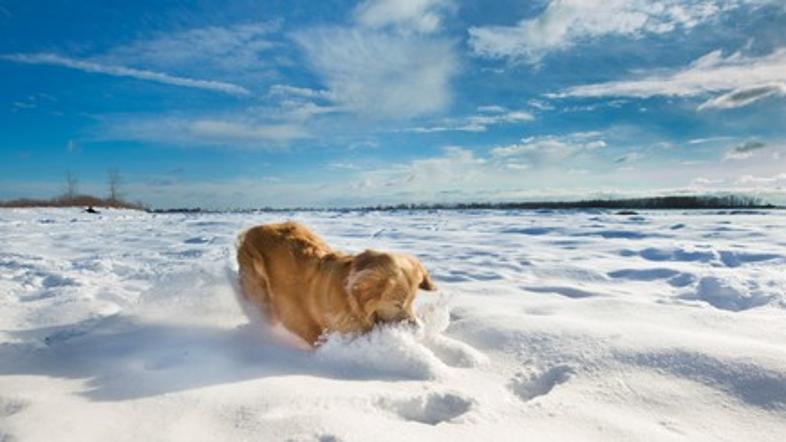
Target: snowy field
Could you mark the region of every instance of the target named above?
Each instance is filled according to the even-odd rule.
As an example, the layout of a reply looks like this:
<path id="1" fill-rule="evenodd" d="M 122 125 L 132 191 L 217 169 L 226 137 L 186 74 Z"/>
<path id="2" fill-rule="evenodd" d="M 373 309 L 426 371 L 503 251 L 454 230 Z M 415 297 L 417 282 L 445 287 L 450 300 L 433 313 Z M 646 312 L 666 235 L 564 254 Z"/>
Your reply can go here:
<path id="1" fill-rule="evenodd" d="M 96 217 L 69 209 L 0 210 L 0 441 L 290 440 L 294 441 L 663 440 L 783 441 L 786 424 L 786 213 L 646 212 L 631 217 L 605 212 L 508 212 L 320 213 L 157 215 L 128 211 L 106 211 Z M 371 247 L 418 254 L 441 288 L 436 294 L 420 292 L 418 311 L 425 324 L 419 331 L 388 327 L 359 338 L 332 336 L 315 352 L 301 351 L 251 325 L 237 304 L 232 286 L 235 236 L 244 227 L 289 219 L 301 220 L 338 249 L 355 252 Z"/>

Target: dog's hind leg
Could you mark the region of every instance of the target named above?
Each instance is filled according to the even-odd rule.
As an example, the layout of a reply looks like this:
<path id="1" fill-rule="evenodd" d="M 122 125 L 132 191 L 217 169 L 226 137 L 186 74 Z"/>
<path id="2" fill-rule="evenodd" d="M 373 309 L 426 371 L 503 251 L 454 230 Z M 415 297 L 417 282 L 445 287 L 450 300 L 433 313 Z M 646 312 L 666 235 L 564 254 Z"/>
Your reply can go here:
<path id="1" fill-rule="evenodd" d="M 268 321 L 273 321 L 275 318 L 270 297 L 270 289 L 267 277 L 264 271 L 264 267 L 261 263 L 253 262 L 250 268 L 241 265 L 239 272 L 240 284 L 242 292 L 246 300 L 257 307 Z"/>

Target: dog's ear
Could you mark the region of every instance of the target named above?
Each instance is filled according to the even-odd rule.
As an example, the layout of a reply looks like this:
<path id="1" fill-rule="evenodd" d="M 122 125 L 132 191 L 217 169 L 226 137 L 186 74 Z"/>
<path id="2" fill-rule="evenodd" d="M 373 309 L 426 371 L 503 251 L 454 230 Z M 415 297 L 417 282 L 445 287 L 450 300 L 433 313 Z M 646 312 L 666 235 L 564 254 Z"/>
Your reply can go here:
<path id="1" fill-rule="evenodd" d="M 417 275 L 416 275 L 420 280 L 418 287 L 423 290 L 430 291 L 436 291 L 437 287 L 431 278 L 429 273 L 420 261 L 419 259 L 413 256 L 409 256 L 409 260 L 410 260 L 413 266 L 416 271 Z"/>
<path id="2" fill-rule="evenodd" d="M 382 286 L 385 282 L 385 276 L 382 270 L 382 266 L 385 260 L 390 258 L 385 254 L 371 250 L 368 250 L 355 256 L 352 261 L 350 272 L 347 279 L 346 287 L 353 309 L 360 313 L 368 320 L 372 320 L 372 316 L 383 293 L 383 288 Z"/>
<path id="3" fill-rule="evenodd" d="M 429 273 L 424 268 L 423 272 L 423 278 L 418 288 L 428 291 L 436 291 L 437 287 L 431 278 Z"/>

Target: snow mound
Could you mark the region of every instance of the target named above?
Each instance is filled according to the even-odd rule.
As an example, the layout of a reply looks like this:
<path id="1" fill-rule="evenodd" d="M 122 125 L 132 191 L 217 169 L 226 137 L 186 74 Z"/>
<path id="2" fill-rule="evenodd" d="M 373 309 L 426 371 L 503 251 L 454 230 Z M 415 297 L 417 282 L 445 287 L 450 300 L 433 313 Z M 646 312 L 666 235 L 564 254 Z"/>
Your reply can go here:
<path id="1" fill-rule="evenodd" d="M 442 335 L 449 325 L 449 309 L 445 300 L 424 305 L 419 308 L 417 314 L 420 324 L 416 326 L 401 324 L 378 326 L 368 333 L 359 336 L 353 335 L 330 334 L 325 336 L 315 353 L 316 360 L 337 373 L 355 378 L 371 378 L 386 377 L 391 379 L 432 380 L 446 375 L 451 367 L 475 367 L 486 362 L 486 356 L 465 343 Z"/>
<path id="2" fill-rule="evenodd" d="M 439 358 L 417 339 L 416 334 L 402 326 L 386 326 L 376 328 L 366 334 L 359 336 L 350 336 L 334 334 L 328 335 L 315 353 L 315 357 L 318 362 L 326 365 L 341 374 L 347 374 L 354 378 L 373 378 L 380 377 L 392 379 L 433 380 L 444 374 L 447 367 Z"/>
<path id="3" fill-rule="evenodd" d="M 705 302 L 719 309 L 737 312 L 750 309 L 768 304 L 777 297 L 773 294 L 768 294 L 758 289 L 757 284 L 745 284 L 737 280 L 731 279 L 725 279 L 714 276 L 709 276 L 701 279 L 698 284 L 694 292 L 683 294 L 681 298 L 687 300 L 696 300 Z"/>

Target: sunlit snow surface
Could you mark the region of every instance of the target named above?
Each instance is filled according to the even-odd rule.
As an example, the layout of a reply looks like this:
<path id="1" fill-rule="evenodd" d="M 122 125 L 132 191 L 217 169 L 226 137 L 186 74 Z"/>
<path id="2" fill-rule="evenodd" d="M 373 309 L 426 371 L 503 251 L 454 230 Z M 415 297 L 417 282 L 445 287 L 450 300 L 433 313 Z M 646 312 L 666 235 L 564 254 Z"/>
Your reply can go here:
<path id="1" fill-rule="evenodd" d="M 127 211 L 105 211 L 96 217 L 76 210 L 0 210 L 0 441 L 278 440 L 308 441 L 463 440 L 778 440 L 786 429 L 786 213 L 648 212 L 629 217 L 608 212 L 515 212 L 471 211 L 372 213 L 296 213 L 157 215 Z M 338 249 L 355 252 L 368 248 L 405 251 L 418 255 L 433 275 L 441 291 L 418 295 L 422 329 L 386 328 L 361 337 L 330 336 L 316 352 L 303 351 L 244 316 L 232 289 L 234 236 L 246 226 L 288 219 L 304 222 Z"/>

